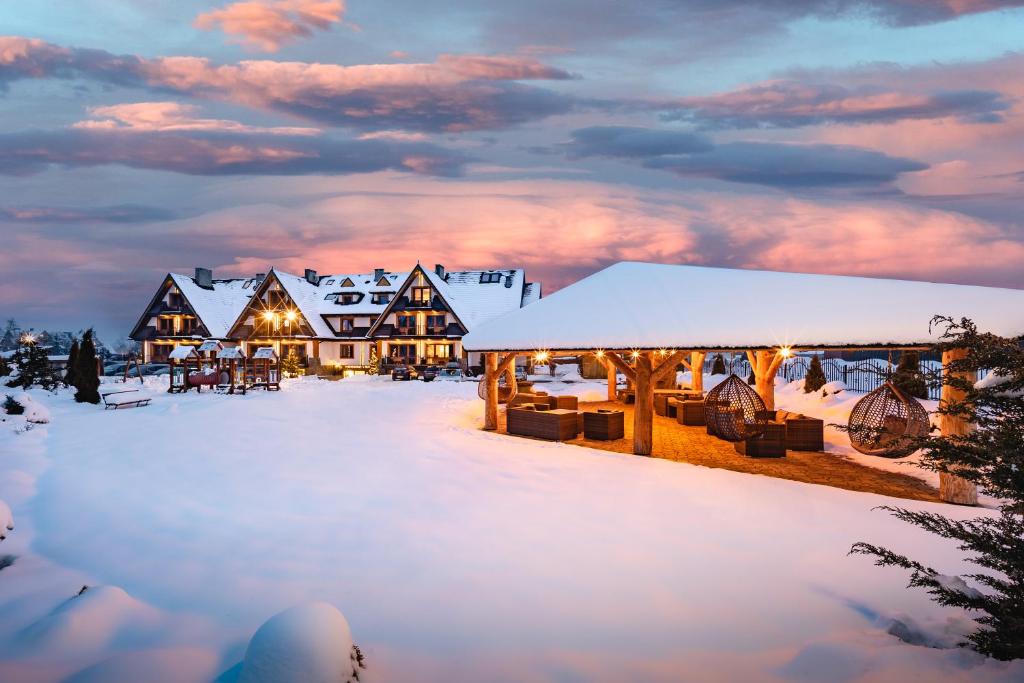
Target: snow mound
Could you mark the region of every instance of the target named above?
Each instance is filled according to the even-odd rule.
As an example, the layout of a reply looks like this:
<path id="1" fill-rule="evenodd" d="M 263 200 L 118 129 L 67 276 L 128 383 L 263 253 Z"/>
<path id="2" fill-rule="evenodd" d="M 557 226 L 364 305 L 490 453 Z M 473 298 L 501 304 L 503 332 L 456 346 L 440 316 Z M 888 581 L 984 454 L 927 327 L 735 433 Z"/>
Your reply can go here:
<path id="1" fill-rule="evenodd" d="M 839 380 L 828 382 L 822 386 L 821 392 L 822 396 L 826 396 L 838 394 L 846 391 L 847 387 L 843 381 Z"/>
<path id="2" fill-rule="evenodd" d="M 357 680 L 352 638 L 349 626 L 345 618 L 337 608 L 324 602 L 314 602 L 291 608 L 272 617 L 257 630 L 250 641 L 244 657 L 239 683 L 340 683 Z"/>
<path id="3" fill-rule="evenodd" d="M 23 418 L 28 422 L 39 424 L 45 424 L 50 422 L 50 412 L 44 405 L 35 400 L 32 396 L 25 392 L 21 392 L 12 396 L 16 402 L 24 408 Z"/>
<path id="4" fill-rule="evenodd" d="M 153 608 L 133 598 L 122 589 L 114 586 L 100 586 L 91 588 L 63 602 L 48 614 L 24 629 L 21 634 L 22 644 L 28 649 L 46 653 L 81 653 L 98 651 L 120 645 L 133 640 L 151 627 L 159 615 Z"/>
<path id="5" fill-rule="evenodd" d="M 217 653 L 206 649 L 185 647 L 135 651 L 116 655 L 84 669 L 64 680 L 64 683 L 108 683 L 114 681 L 144 681 L 148 683 L 178 683 L 182 681 L 204 681 L 214 679 L 217 675 L 219 660 Z"/>
<path id="6" fill-rule="evenodd" d="M 13 515 L 10 508 L 7 503 L 0 499 L 0 541 L 5 540 L 7 532 L 14 530 L 14 524 Z"/>

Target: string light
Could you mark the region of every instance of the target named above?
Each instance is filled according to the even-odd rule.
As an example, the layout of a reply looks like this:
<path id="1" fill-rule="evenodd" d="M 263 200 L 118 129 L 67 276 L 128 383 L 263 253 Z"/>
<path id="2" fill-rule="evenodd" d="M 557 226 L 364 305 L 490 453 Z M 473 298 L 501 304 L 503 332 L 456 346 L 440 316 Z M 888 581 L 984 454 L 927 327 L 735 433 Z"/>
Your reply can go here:
<path id="1" fill-rule="evenodd" d="M 636 359 L 638 358 L 640 354 L 639 351 L 635 350 L 631 352 L 631 358 L 635 360 Z"/>
<path id="2" fill-rule="evenodd" d="M 550 354 L 546 351 L 538 351 L 535 355 L 535 362 L 542 363 L 548 360 Z"/>
<path id="3" fill-rule="evenodd" d="M 792 356 L 793 352 L 791 348 L 787 346 L 784 346 L 779 348 L 779 355 L 784 358 L 788 358 Z"/>
<path id="4" fill-rule="evenodd" d="M 595 354 L 597 358 L 601 359 L 605 355 L 603 350 L 597 350 Z"/>

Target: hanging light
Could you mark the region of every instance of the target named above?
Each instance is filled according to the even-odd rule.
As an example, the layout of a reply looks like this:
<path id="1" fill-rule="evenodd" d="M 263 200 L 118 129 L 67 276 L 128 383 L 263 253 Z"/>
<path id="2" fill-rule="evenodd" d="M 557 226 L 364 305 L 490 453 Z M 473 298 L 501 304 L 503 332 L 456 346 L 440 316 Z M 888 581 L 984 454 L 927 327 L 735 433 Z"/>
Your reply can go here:
<path id="1" fill-rule="evenodd" d="M 286 312 L 285 317 L 288 322 L 292 322 L 296 319 L 296 315 L 295 311 L 290 311 Z"/>
<path id="2" fill-rule="evenodd" d="M 272 321 L 275 317 L 275 315 L 273 311 L 268 311 L 263 312 L 262 316 L 267 322 Z"/>
<path id="3" fill-rule="evenodd" d="M 633 350 L 631 353 L 631 358 L 635 360 L 639 357 L 640 353 L 638 350 Z"/>
<path id="4" fill-rule="evenodd" d="M 537 351 L 534 357 L 536 362 L 543 363 L 547 361 L 549 357 L 549 353 L 546 351 Z"/>
<path id="5" fill-rule="evenodd" d="M 596 351 L 595 356 L 600 359 L 604 357 L 605 354 L 603 350 L 600 350 Z"/>
<path id="6" fill-rule="evenodd" d="M 787 346 L 780 347 L 778 352 L 780 356 L 784 358 L 788 358 L 792 356 L 793 352 L 791 348 Z"/>

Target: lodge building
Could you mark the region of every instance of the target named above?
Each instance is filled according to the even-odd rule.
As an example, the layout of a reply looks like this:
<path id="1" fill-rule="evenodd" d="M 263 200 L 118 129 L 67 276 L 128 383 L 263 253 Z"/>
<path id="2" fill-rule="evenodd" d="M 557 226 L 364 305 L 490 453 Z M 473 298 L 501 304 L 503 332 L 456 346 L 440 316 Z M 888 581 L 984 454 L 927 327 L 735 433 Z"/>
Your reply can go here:
<path id="1" fill-rule="evenodd" d="M 274 269 L 246 278 L 215 279 L 210 269 L 196 268 L 193 276 L 168 273 L 129 336 L 140 343 L 143 363 L 165 363 L 173 347 L 213 339 L 228 345 L 241 345 L 247 350 L 272 345 L 282 358 L 294 353 L 308 372 L 339 374 L 364 372 L 377 361 L 384 366 L 399 362 L 422 366 L 458 361 L 469 367 L 480 367 L 480 355 L 464 353 L 460 339 L 476 325 L 527 305 L 541 297 L 540 283 L 526 281 L 524 269 L 448 271 L 439 263 L 431 270 L 417 265 L 409 272 L 393 272 L 379 267 L 371 273 L 321 275 L 309 268 L 301 276 Z"/>

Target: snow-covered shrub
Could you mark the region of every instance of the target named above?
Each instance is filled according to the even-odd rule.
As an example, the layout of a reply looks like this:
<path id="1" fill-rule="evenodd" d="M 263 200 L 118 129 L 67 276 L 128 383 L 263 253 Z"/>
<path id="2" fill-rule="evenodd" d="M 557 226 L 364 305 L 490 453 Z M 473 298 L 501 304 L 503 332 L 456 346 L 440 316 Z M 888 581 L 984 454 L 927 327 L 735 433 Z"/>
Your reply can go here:
<path id="1" fill-rule="evenodd" d="M 822 397 L 826 397 L 841 393 L 847 389 L 846 384 L 839 380 L 828 382 L 821 387 Z"/>
<path id="2" fill-rule="evenodd" d="M 7 395 L 4 401 L 3 406 L 4 412 L 9 415 L 20 415 L 25 412 L 25 408 L 17 401 L 11 395 Z"/>
<path id="3" fill-rule="evenodd" d="M 362 654 L 353 643 L 349 626 L 345 618 L 337 608 L 323 601 L 293 607 L 272 617 L 257 630 L 250 641 L 244 657 L 239 683 L 277 683 L 292 681 L 306 683 L 351 683 L 359 680 L 359 670 L 363 668 Z"/>
<path id="4" fill-rule="evenodd" d="M 48 409 L 42 404 L 33 399 L 32 396 L 26 393 L 19 393 L 12 397 L 7 397 L 22 408 L 21 413 L 9 413 L 12 414 L 23 414 L 27 422 L 38 424 L 45 424 L 50 422 L 50 414 Z M 5 409 L 7 404 L 5 400 Z"/>
<path id="5" fill-rule="evenodd" d="M 8 505 L 2 500 L 0 500 L 0 541 L 5 539 L 8 532 L 14 530 L 14 524 L 13 515 Z"/>

